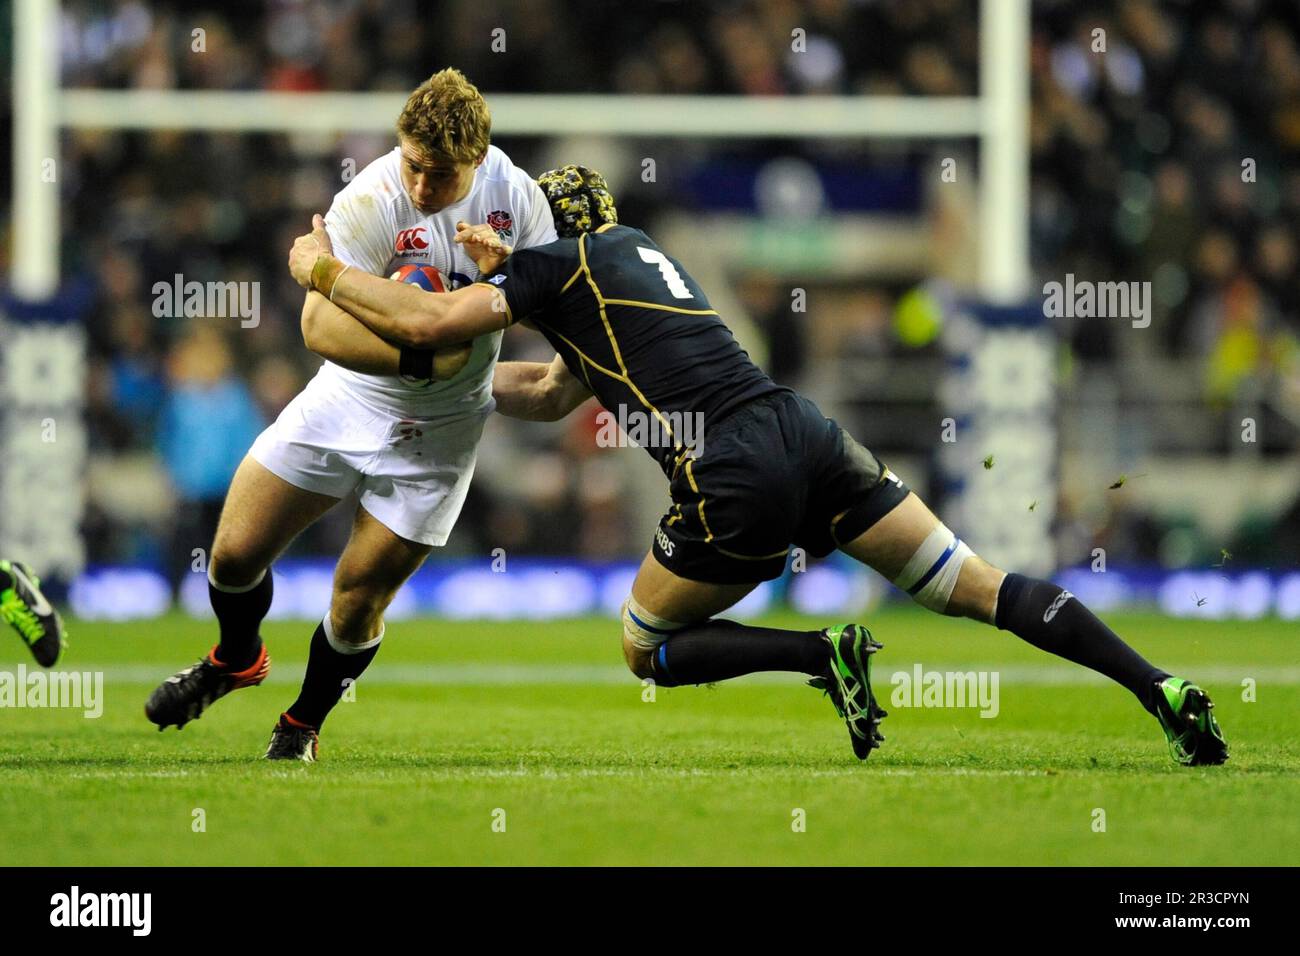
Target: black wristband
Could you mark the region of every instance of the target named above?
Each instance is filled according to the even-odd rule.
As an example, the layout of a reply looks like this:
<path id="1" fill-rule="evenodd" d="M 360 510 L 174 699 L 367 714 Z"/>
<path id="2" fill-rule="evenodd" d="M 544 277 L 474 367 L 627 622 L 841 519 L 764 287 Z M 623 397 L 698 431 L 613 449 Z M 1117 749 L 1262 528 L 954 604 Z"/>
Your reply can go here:
<path id="1" fill-rule="evenodd" d="M 419 385 L 426 384 L 432 380 L 433 372 L 434 350 L 416 349 L 408 347 L 402 347 L 400 351 L 399 366 L 399 376 L 409 384 Z"/>

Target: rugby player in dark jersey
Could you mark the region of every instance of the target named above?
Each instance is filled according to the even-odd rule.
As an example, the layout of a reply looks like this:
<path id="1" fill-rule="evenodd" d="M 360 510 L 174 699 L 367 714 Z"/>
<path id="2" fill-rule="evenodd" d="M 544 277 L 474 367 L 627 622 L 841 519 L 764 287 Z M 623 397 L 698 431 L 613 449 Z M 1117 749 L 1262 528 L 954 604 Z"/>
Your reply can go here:
<path id="1" fill-rule="evenodd" d="M 653 425 L 648 449 L 669 481 L 671 499 L 622 612 L 623 650 L 632 673 L 665 686 L 709 683 L 760 671 L 789 671 L 810 676 L 810 684 L 825 691 L 848 726 L 854 753 L 864 760 L 883 738 L 870 682 L 871 657 L 880 646 L 862 625 L 848 624 L 807 632 L 752 626 L 716 618 L 758 585 L 782 574 L 792 545 L 820 558 L 838 548 L 878 571 L 928 609 L 996 625 L 1047 651 L 1099 672 L 1128 688 L 1163 727 L 1174 759 L 1185 764 L 1222 764 L 1228 751 L 1205 691 L 1148 663 L 1068 592 L 1049 582 L 999 570 L 977 556 L 876 458 L 805 398 L 775 383 L 749 360 L 691 275 L 643 232 L 617 223 L 614 201 L 599 173 L 569 165 L 538 178 L 552 208 L 559 241 L 512 254 L 488 226 L 466 227 L 458 237 L 485 277 L 472 287 L 438 295 L 348 269 L 331 255 L 321 222 L 290 251 L 290 271 L 301 284 L 320 291 L 417 365 L 431 351 L 521 322 L 542 332 L 558 353 L 553 363 L 499 363 L 493 380 L 498 412 L 528 420 L 559 420 L 591 396 L 625 421 L 634 413 Z"/>

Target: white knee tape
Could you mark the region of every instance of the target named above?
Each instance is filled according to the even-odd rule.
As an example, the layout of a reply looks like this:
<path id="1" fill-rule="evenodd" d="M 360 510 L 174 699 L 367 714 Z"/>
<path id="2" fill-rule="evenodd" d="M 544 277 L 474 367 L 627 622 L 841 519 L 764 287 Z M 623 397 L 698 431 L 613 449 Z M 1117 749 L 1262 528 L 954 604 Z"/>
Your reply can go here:
<path id="1" fill-rule="evenodd" d="M 953 534 L 945 525 L 939 524 L 928 536 L 893 583 L 911 595 L 915 601 L 928 609 L 942 613 L 946 609 L 964 561 L 973 554 L 970 548 Z"/>
<path id="2" fill-rule="evenodd" d="M 686 625 L 658 617 L 647 611 L 630 596 L 621 609 L 625 636 L 633 645 L 643 650 L 653 651 L 670 637 L 675 630 L 679 630 Z"/>

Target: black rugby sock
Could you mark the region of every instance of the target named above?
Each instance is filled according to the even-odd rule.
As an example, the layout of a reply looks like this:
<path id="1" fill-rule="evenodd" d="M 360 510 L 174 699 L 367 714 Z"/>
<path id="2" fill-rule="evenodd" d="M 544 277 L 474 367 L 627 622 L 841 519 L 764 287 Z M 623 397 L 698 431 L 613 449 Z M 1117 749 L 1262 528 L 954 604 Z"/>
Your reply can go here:
<path id="1" fill-rule="evenodd" d="M 228 586 L 215 584 L 209 575 L 209 598 L 220 628 L 220 638 L 215 656 L 221 663 L 236 671 L 245 670 L 257 657 L 263 644 L 257 629 L 270 608 L 273 595 L 273 581 L 271 572 L 268 568 L 257 583 L 244 589 L 232 589 Z"/>
<path id="2" fill-rule="evenodd" d="M 677 631 L 655 650 L 652 657 L 655 682 L 661 686 L 710 683 L 762 671 L 788 671 L 815 676 L 823 672 L 829 660 L 829 646 L 819 632 L 803 632 L 749 626 L 726 620 L 714 619 Z"/>
<path id="3" fill-rule="evenodd" d="M 1171 675 L 1150 663 L 1125 643 L 1069 592 L 1049 582 L 1008 573 L 999 589 L 995 623 L 998 628 L 1008 630 L 1034 646 L 1101 673 L 1129 689 L 1149 712 L 1154 713 L 1153 692 L 1155 682 Z"/>
<path id="4" fill-rule="evenodd" d="M 325 633 L 324 621 L 317 626 L 311 642 L 307 667 L 299 697 L 287 710 L 288 715 L 296 721 L 319 730 L 328 714 L 339 700 L 345 689 L 345 682 L 358 679 L 378 652 L 381 643 L 378 639 L 370 646 L 352 653 L 342 653 L 331 645 Z"/>

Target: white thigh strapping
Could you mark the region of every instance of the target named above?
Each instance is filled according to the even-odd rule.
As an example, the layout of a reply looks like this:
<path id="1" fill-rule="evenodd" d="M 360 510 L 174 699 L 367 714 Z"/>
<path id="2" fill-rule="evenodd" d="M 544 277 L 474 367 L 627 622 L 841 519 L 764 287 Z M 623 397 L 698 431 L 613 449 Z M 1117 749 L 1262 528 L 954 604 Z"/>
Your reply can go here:
<path id="1" fill-rule="evenodd" d="M 945 611 L 958 579 L 962 565 L 974 552 L 941 522 L 929 534 L 893 583 L 911 595 L 916 602 L 927 608 L 941 613 Z"/>

